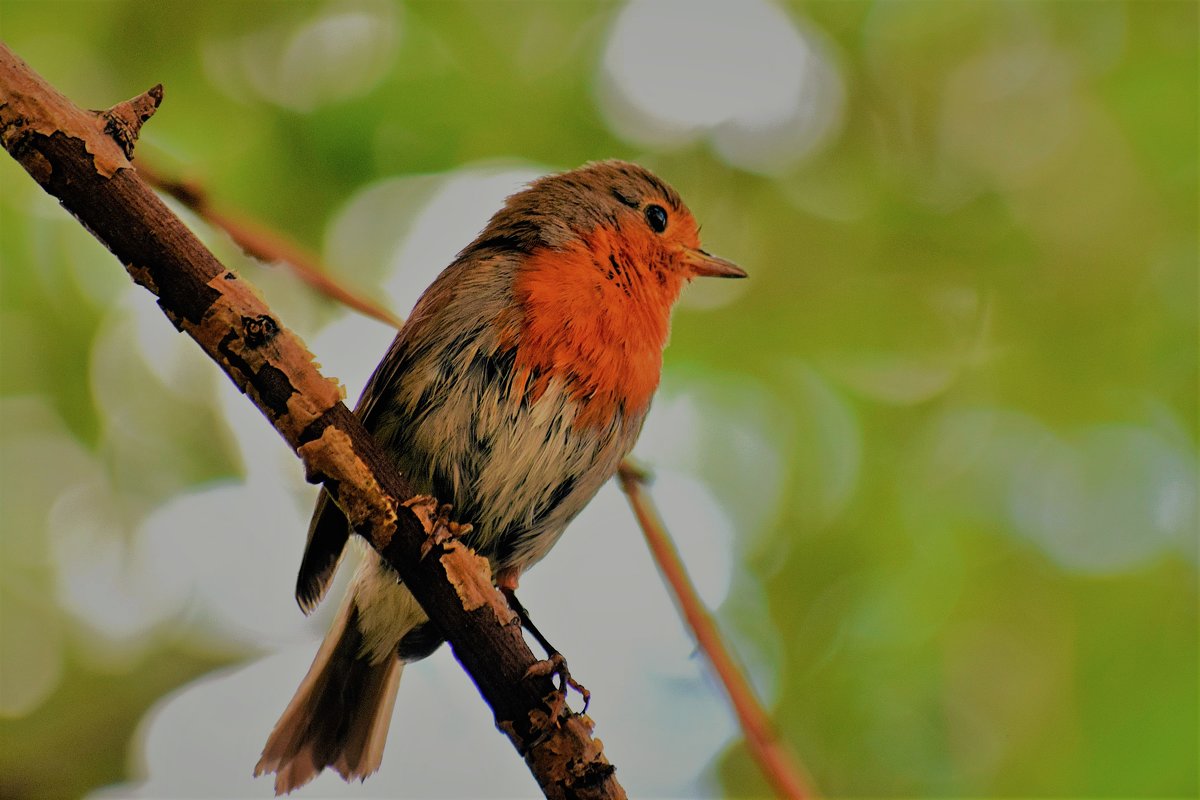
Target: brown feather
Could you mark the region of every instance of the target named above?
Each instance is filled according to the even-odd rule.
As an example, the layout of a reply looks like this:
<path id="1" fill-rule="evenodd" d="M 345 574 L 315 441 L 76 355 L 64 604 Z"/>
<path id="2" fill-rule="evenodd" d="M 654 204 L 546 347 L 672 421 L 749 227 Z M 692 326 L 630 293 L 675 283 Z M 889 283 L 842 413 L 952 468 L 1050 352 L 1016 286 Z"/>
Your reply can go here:
<path id="1" fill-rule="evenodd" d="M 311 521 L 305 548 L 298 574 L 295 594 L 297 602 L 305 614 L 311 614 L 326 594 L 329 584 L 339 562 L 350 532 L 348 523 L 340 508 L 333 502 L 326 491 L 322 489 Z"/>
<path id="2" fill-rule="evenodd" d="M 254 774 L 276 772 L 275 789 L 277 795 L 288 793 L 312 780 L 325 766 L 331 766 L 346 779 L 362 779 L 379 769 L 403 664 L 396 656 L 374 663 L 363 651 L 363 637 L 358 628 L 358 610 L 351 599 L 343 607 L 302 683 L 270 734 Z"/>

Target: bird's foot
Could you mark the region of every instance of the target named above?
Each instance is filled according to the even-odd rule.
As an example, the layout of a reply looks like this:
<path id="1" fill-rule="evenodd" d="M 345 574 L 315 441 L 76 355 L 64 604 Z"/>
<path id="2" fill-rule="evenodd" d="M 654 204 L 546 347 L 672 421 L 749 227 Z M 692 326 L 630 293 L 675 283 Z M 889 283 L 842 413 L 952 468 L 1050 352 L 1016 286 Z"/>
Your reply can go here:
<path id="1" fill-rule="evenodd" d="M 417 495 L 401 504 L 414 513 L 427 534 L 426 541 L 422 543 L 420 556 L 425 557 L 434 547 L 465 535 L 472 530 L 472 525 L 457 523 L 450 518 L 451 504 L 438 505 L 436 498 L 428 495 Z"/>
<path id="2" fill-rule="evenodd" d="M 524 677 L 529 678 L 557 675 L 559 679 L 554 707 L 555 716 L 560 712 L 566 700 L 568 689 L 573 689 L 580 694 L 583 700 L 583 709 L 581 713 L 586 713 L 590 700 L 591 692 L 571 676 L 565 657 L 557 651 L 551 651 L 546 659 L 536 662 L 527 671 Z"/>

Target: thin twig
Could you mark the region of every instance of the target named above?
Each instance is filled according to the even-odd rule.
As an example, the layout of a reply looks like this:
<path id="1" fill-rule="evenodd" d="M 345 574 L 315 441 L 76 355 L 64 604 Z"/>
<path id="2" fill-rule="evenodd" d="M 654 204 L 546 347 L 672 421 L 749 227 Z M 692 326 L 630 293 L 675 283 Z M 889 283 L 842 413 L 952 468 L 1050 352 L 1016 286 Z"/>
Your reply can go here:
<path id="1" fill-rule="evenodd" d="M 268 226 L 242 213 L 234 213 L 223 210 L 214 204 L 202 187 L 191 181 L 168 180 L 140 159 L 135 167 L 144 180 L 181 202 L 218 229 L 224 230 L 243 251 L 266 263 L 283 263 L 302 281 L 321 293 L 352 309 L 397 328 L 402 326 L 403 320 L 386 308 L 345 287 L 331 277 L 322 263 L 306 249 Z"/>
<path id="2" fill-rule="evenodd" d="M 735 710 L 752 754 L 780 797 L 804 800 L 815 796 L 797 759 L 779 738 L 754 693 L 735 664 L 712 619 L 698 596 L 667 532 L 642 487 L 642 472 L 628 461 L 620 466 L 620 481 L 643 532 L 652 555 L 699 647 L 711 663 Z M 390 310 L 353 294 L 336 284 L 318 258 L 293 241 L 243 213 L 216 213 L 205 192 L 193 182 L 185 183 L 168 181 L 140 162 L 138 169 L 149 182 L 172 195 L 214 226 L 223 229 L 250 255 L 265 262 L 280 262 L 294 269 L 298 276 L 318 290 L 365 314 L 399 327 L 403 323 Z M 256 231 L 259 235 L 247 236 L 246 231 Z"/>
<path id="3" fill-rule="evenodd" d="M 742 727 L 749 750 L 779 796 L 796 800 L 809 800 L 815 796 L 809 779 L 793 753 L 781 739 L 724 642 L 711 615 L 705 608 L 660 517 L 643 488 L 646 478 L 645 473 L 627 461 L 621 465 L 618 474 L 620 484 L 629 501 L 660 571 L 673 590 L 680 612 L 691 629 L 699 647 L 705 654 L 725 689 Z"/>

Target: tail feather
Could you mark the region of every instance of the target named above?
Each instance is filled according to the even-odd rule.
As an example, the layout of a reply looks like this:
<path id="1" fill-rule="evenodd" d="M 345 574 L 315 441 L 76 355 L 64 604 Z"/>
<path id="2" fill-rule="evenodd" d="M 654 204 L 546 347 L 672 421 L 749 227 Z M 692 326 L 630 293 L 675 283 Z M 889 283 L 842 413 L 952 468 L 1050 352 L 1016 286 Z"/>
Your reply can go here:
<path id="1" fill-rule="evenodd" d="M 331 766 L 347 780 L 364 778 L 379 769 L 403 664 L 394 656 L 375 663 L 363 651 L 363 637 L 359 629 L 357 607 L 353 599 L 348 599 L 317 654 L 304 680 L 271 732 L 255 771 L 255 776 L 275 772 L 275 794 L 285 794 L 309 782 L 327 766 Z"/>
<path id="2" fill-rule="evenodd" d="M 336 568 L 341 558 L 350 533 L 349 525 L 342 511 L 332 500 L 328 492 L 322 489 L 311 521 L 304 553 L 298 574 L 295 595 L 298 603 L 305 614 L 310 614 L 324 597 Z"/>

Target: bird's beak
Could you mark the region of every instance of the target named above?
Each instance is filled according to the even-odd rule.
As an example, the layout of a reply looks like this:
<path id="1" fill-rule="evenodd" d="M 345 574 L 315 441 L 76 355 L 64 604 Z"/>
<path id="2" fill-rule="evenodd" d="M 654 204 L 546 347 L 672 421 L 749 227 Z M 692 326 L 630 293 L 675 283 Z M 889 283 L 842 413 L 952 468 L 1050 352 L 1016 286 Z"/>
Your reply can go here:
<path id="1" fill-rule="evenodd" d="M 718 277 L 729 278 L 742 278 L 747 277 L 747 273 L 731 261 L 710 254 L 700 249 L 684 248 L 683 258 L 692 276 Z"/>

